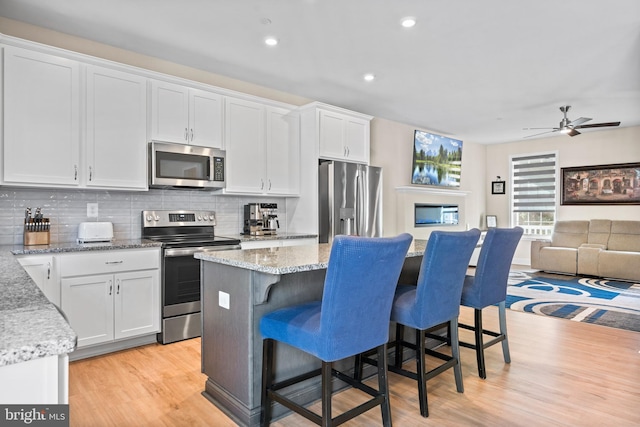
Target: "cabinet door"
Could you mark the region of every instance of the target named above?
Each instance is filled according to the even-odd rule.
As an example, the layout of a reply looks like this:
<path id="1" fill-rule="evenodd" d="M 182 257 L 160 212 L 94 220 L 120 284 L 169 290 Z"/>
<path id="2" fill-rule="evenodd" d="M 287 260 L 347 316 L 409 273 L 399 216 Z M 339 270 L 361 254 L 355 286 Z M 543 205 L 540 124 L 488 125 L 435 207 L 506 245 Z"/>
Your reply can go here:
<path id="1" fill-rule="evenodd" d="M 115 296 L 114 307 L 115 339 L 125 338 L 152 333 L 160 331 L 160 300 L 159 296 L 160 286 L 158 270 L 134 271 L 133 272 L 119 273 L 114 276 Z"/>
<path id="2" fill-rule="evenodd" d="M 59 287 L 56 286 L 56 281 L 54 277 L 53 264 L 53 257 L 48 255 L 31 255 L 29 256 L 22 256 L 18 257 L 18 260 L 21 265 L 40 289 L 50 301 L 58 306 L 60 305 L 60 294 Z"/>
<path id="3" fill-rule="evenodd" d="M 87 141 L 85 182 L 87 186 L 96 187 L 122 188 L 143 190 L 147 188 L 146 135 L 146 79 L 138 76 L 90 65 L 87 69 Z"/>
<path id="4" fill-rule="evenodd" d="M 215 148 L 222 148 L 223 144 L 222 137 L 222 96 L 214 93 L 200 90 L 190 89 L 189 94 L 189 143 L 194 145 L 205 146 Z"/>
<path id="5" fill-rule="evenodd" d="M 114 337 L 113 307 L 114 289 L 113 275 L 95 275 L 61 279 L 61 308 L 65 314 L 71 326 L 78 335 L 78 347 L 111 341 Z"/>
<path id="6" fill-rule="evenodd" d="M 188 88 L 178 85 L 154 80 L 151 83 L 151 127 L 150 136 L 152 140 L 181 143 L 186 144 L 188 141 Z"/>
<path id="7" fill-rule="evenodd" d="M 345 120 L 343 116 L 339 114 L 321 110 L 319 113 L 319 153 L 320 157 L 324 157 L 338 159 L 343 159 L 346 157 L 345 144 L 345 137 L 344 126 Z"/>
<path id="8" fill-rule="evenodd" d="M 346 159 L 349 161 L 367 163 L 369 162 L 369 148 L 370 144 L 369 139 L 370 129 L 370 125 L 369 121 L 356 119 L 356 118 L 347 117 L 345 120 L 345 137 Z"/>
<path id="9" fill-rule="evenodd" d="M 226 191 L 232 192 L 257 193 L 262 193 L 266 191 L 265 172 L 264 111 L 264 106 L 254 102 L 228 98 L 225 105 L 225 140 L 227 171 L 227 182 Z"/>
<path id="10" fill-rule="evenodd" d="M 286 109 L 269 107 L 265 110 L 267 115 L 266 128 L 266 160 L 267 178 L 266 191 L 271 194 L 290 195 L 299 195 L 299 183 L 300 179 L 299 172 L 300 157 L 299 134 L 299 116 Z"/>
<path id="11" fill-rule="evenodd" d="M 73 186 L 79 185 L 78 173 L 79 161 L 79 64 L 75 61 L 13 47 L 4 47 L 4 183 L 9 184 L 38 184 Z"/>

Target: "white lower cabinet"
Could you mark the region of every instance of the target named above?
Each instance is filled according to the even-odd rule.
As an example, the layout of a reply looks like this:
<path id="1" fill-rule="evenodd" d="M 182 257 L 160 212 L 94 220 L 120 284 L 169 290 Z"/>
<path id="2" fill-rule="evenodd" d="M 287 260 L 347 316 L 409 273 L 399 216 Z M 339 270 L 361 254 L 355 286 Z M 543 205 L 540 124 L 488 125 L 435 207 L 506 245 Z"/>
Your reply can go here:
<path id="1" fill-rule="evenodd" d="M 50 255 L 26 255 L 17 257 L 19 262 L 32 279 L 49 300 L 57 306 L 60 306 L 60 295 L 58 283 L 55 273 L 54 264 L 54 257 Z"/>
<path id="2" fill-rule="evenodd" d="M 93 254 L 67 255 L 60 258 L 61 294 L 61 307 L 78 336 L 78 348 L 159 332 L 160 328 L 160 285 L 159 266 L 160 260 L 159 249 L 146 252 L 111 251 Z M 86 274 L 91 270 L 98 274 Z"/>

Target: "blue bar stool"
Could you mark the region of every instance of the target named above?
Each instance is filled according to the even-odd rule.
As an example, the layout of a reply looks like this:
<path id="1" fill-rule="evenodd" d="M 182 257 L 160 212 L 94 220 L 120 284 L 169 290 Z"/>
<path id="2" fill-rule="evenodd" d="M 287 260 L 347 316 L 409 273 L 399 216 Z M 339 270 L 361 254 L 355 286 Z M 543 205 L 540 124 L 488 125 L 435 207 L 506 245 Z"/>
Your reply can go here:
<path id="1" fill-rule="evenodd" d="M 486 372 L 484 356 L 484 349 L 502 341 L 503 356 L 505 363 L 510 363 L 510 356 L 507 333 L 505 300 L 510 268 L 516 248 L 523 233 L 521 226 L 514 228 L 493 228 L 489 229 L 483 242 L 474 276 L 466 276 L 461 298 L 461 305 L 474 308 L 474 326 L 463 324 L 458 325 L 462 328 L 474 331 L 475 344 L 460 342 L 461 346 L 474 349 L 476 353 L 479 378 L 486 379 Z M 482 309 L 498 303 L 499 315 L 499 332 L 483 329 L 482 318 Z M 494 338 L 485 343 L 483 338 L 485 334 Z"/>
<path id="2" fill-rule="evenodd" d="M 261 425 L 266 426 L 270 424 L 272 400 L 298 413 L 316 424 L 324 426 L 337 426 L 380 404 L 384 426 L 392 426 L 387 381 L 386 347 L 389 337 L 389 318 L 395 289 L 412 238 L 410 234 L 405 233 L 393 238 L 372 238 L 349 236 L 336 236 L 333 241 L 324 286 L 322 300 L 277 310 L 267 314 L 260 320 L 260 329 L 263 339 Z M 322 361 L 322 368 L 274 384 L 274 349 L 276 342 L 285 343 L 314 356 Z M 382 363 L 378 367 L 378 391 L 332 368 L 332 363 L 375 348 Z M 322 376 L 322 412 L 321 416 L 296 403 L 278 391 L 289 386 L 318 375 Z M 333 418 L 331 408 L 331 381 L 333 376 L 373 396 L 370 400 Z"/>
<path id="3" fill-rule="evenodd" d="M 480 235 L 478 228 L 467 231 L 457 232 L 433 231 L 430 235 L 420 269 L 417 285 L 399 285 L 396 291 L 391 314 L 391 321 L 396 322 L 395 363 L 387 368 L 391 371 L 416 380 L 418 385 L 420 412 L 423 417 L 428 417 L 426 381 L 431 378 L 453 367 L 458 392 L 463 393 L 463 386 L 457 333 L 462 287 L 471 256 Z M 451 356 L 425 348 L 425 332 L 444 326 L 449 325 L 451 332 Z M 417 369 L 415 373 L 402 368 L 402 355 L 404 347 L 415 349 Z M 425 362 L 425 354 L 437 357 L 445 362 L 427 372 Z M 415 329 L 415 344 L 404 341 L 404 325 Z"/>

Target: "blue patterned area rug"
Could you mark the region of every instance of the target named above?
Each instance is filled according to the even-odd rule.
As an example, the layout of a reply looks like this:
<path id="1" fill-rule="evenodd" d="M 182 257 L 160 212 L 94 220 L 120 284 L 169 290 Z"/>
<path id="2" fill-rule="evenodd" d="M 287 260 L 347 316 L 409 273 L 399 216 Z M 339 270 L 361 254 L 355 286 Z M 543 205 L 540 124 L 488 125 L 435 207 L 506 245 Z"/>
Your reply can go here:
<path id="1" fill-rule="evenodd" d="M 506 306 L 513 310 L 521 311 L 573 320 L 640 332 L 640 284 L 592 278 L 548 276 L 529 273 L 512 271 L 510 277 L 507 293 Z"/>

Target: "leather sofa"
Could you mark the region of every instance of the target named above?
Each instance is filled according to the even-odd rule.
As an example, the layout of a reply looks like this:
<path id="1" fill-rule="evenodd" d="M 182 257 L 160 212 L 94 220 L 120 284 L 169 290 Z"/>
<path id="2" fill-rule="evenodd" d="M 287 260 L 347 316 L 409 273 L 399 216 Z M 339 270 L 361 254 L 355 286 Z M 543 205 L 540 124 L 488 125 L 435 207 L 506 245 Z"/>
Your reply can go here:
<path id="1" fill-rule="evenodd" d="M 531 242 L 531 268 L 540 270 L 576 275 L 594 276 L 640 282 L 640 221 L 632 221 L 597 219 L 591 220 L 557 221 L 550 240 L 535 240 Z"/>

